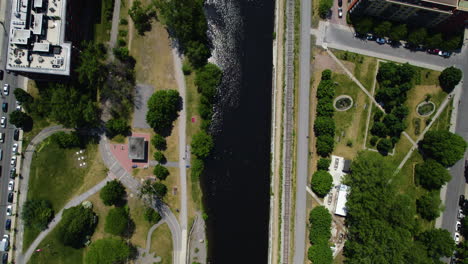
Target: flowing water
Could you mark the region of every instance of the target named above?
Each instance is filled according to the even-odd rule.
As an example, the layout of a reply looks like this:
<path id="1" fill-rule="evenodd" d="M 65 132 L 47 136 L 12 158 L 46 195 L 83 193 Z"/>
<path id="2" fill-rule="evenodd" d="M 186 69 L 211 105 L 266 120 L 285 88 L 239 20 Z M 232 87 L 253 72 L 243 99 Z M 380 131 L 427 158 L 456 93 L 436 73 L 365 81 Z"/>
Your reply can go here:
<path id="1" fill-rule="evenodd" d="M 205 173 L 202 179 L 205 208 L 209 216 L 207 223 L 209 248 L 208 256 L 210 263 L 222 264 L 237 263 L 266 263 L 268 250 L 269 199 L 270 163 L 270 141 L 272 78 L 272 46 L 274 15 L 274 1 L 262 0 L 206 0 L 206 10 L 210 30 L 209 34 L 214 46 L 212 61 L 222 68 L 224 75 L 219 89 L 218 102 L 215 106 L 215 112 L 212 129 L 215 139 L 215 148 L 212 157 L 207 161 Z"/>

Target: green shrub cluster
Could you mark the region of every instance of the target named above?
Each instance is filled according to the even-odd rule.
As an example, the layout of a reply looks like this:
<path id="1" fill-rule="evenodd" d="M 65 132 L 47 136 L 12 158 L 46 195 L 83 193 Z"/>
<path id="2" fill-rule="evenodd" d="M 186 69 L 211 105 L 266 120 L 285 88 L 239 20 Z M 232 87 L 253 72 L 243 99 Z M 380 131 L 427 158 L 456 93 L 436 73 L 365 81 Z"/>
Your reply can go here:
<path id="1" fill-rule="evenodd" d="M 312 189 L 318 196 L 323 197 L 328 193 L 333 186 L 333 179 L 331 175 L 328 171 L 322 170 L 318 170 L 320 171 L 317 171 L 312 175 L 311 186 Z"/>
<path id="2" fill-rule="evenodd" d="M 72 148 L 79 147 L 80 145 L 80 139 L 77 133 L 78 132 L 73 132 L 69 133 L 60 131 L 56 133 L 51 136 L 52 141 L 59 145 L 59 147 L 64 148 Z"/>
<path id="3" fill-rule="evenodd" d="M 335 122 L 333 118 L 334 113 L 333 100 L 335 93 L 334 84 L 331 80 L 332 71 L 327 69 L 322 72 L 322 77 L 317 89 L 317 117 L 314 123 L 314 131 L 317 138 L 316 143 L 317 153 L 323 157 L 327 157 L 333 150 L 334 144 L 335 126 Z"/>
<path id="4" fill-rule="evenodd" d="M 308 258 L 312 263 L 316 263 L 331 264 L 333 260 L 332 252 L 328 244 L 328 242 L 331 236 L 331 226 L 332 218 L 327 208 L 323 206 L 317 206 L 311 210 L 309 217 L 309 240 L 312 245 L 308 251 Z"/>

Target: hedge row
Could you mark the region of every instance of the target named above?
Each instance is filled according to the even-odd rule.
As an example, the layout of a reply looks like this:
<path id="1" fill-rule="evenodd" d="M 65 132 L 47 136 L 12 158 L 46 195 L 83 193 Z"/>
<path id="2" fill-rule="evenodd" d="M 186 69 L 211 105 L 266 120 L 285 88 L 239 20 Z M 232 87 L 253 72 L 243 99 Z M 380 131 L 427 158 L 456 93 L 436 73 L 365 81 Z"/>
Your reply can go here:
<path id="1" fill-rule="evenodd" d="M 329 156 L 332 151 L 334 146 L 335 124 L 333 117 L 334 114 L 333 99 L 335 97 L 335 93 L 334 84 L 331 80 L 331 76 L 332 74 L 331 70 L 327 69 L 322 72 L 321 82 L 319 84 L 317 90 L 317 117 L 314 123 L 314 131 L 317 138 L 316 143 L 317 152 L 320 156 L 325 157 Z"/>
<path id="2" fill-rule="evenodd" d="M 331 223 L 332 219 L 331 215 L 328 210 L 323 206 L 317 206 L 311 210 L 309 217 L 309 240 L 312 245 L 308 251 L 308 259 L 313 263 L 327 264 L 331 264 L 333 260 L 332 252 L 329 246 L 328 242 L 331 236 L 330 229 L 331 231 Z"/>

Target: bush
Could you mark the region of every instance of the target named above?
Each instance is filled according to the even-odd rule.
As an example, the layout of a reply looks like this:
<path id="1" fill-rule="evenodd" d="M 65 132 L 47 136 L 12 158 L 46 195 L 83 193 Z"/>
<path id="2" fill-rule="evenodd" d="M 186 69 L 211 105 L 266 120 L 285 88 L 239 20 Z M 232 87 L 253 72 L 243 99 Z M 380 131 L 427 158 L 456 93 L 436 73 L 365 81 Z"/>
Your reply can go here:
<path id="1" fill-rule="evenodd" d="M 108 264 L 123 263 L 130 258 L 132 254 L 132 250 L 130 246 L 124 241 L 120 239 L 114 238 L 104 238 L 96 241 L 91 244 L 85 254 L 85 264 Z"/>
<path id="2" fill-rule="evenodd" d="M 327 135 L 334 136 L 335 132 L 335 123 L 332 117 L 318 117 L 315 119 L 314 126 L 314 131 L 316 136 L 325 135 Z"/>
<path id="3" fill-rule="evenodd" d="M 59 147 L 64 148 L 72 148 L 79 147 L 80 145 L 80 140 L 78 134 L 75 132 L 68 133 L 61 131 L 56 133 L 51 136 L 52 141 L 59 145 Z"/>
<path id="4" fill-rule="evenodd" d="M 203 130 L 198 132 L 192 137 L 191 150 L 191 152 L 196 156 L 201 159 L 208 157 L 211 152 L 214 145 L 212 137 L 204 131 Z"/>
<path id="5" fill-rule="evenodd" d="M 380 138 L 376 136 L 372 136 L 370 140 L 370 142 L 371 146 L 375 146 L 377 143 L 379 139 Z"/>
<path id="6" fill-rule="evenodd" d="M 393 147 L 393 143 L 392 143 L 391 139 L 385 138 L 381 140 L 380 140 L 378 144 L 377 145 L 377 149 L 382 155 L 386 155 L 391 151 Z"/>
<path id="7" fill-rule="evenodd" d="M 310 211 L 309 218 L 310 227 L 309 238 L 311 244 L 318 244 L 323 243 L 327 244 L 329 239 L 331 235 L 330 230 L 331 232 L 331 227 L 332 217 L 328 210 L 323 206 L 317 206 Z"/>
<path id="8" fill-rule="evenodd" d="M 324 80 L 320 82 L 317 88 L 317 93 L 316 97 L 319 99 L 327 99 L 332 100 L 335 96 L 335 87 L 334 83 L 330 80 Z"/>
<path id="9" fill-rule="evenodd" d="M 447 182 L 451 179 L 450 173 L 440 164 L 434 160 L 428 159 L 424 163 L 416 165 L 415 170 L 415 174 L 418 181 L 420 185 L 427 189 L 439 189 Z"/>
<path id="10" fill-rule="evenodd" d="M 161 164 L 165 164 L 167 161 L 166 157 L 164 155 L 161 151 L 156 151 L 153 156 L 156 161 Z"/>
<path id="11" fill-rule="evenodd" d="M 332 72 L 330 69 L 325 69 L 327 70 L 322 71 L 321 80 L 331 80 Z"/>
<path id="12" fill-rule="evenodd" d="M 122 236 L 126 235 L 126 234 L 129 229 L 130 224 L 131 224 L 128 212 L 128 209 L 123 207 L 116 207 L 110 209 L 106 217 L 105 225 L 104 230 L 108 233 L 113 235 Z"/>
<path id="13" fill-rule="evenodd" d="M 318 100 L 317 107 L 317 117 L 333 117 L 334 111 L 333 102 L 332 100 L 327 98 L 323 98 L 323 99 Z"/>
<path id="14" fill-rule="evenodd" d="M 72 207 L 63 211 L 62 219 L 59 224 L 57 229 L 58 231 L 58 240 L 63 244 L 75 248 L 79 248 L 83 247 L 87 239 L 87 237 L 92 235 L 94 231 L 96 224 L 96 219 L 95 215 L 91 209 L 85 208 L 79 204 L 78 206 Z"/>
<path id="15" fill-rule="evenodd" d="M 439 197 L 439 193 L 438 191 L 434 191 L 425 194 L 418 199 L 417 202 L 417 211 L 421 216 L 423 218 L 427 220 L 431 221 L 439 217 L 440 213 L 440 207 L 441 201 Z"/>
<path id="16" fill-rule="evenodd" d="M 130 133 L 131 129 L 130 127 L 125 120 L 121 119 L 117 119 L 113 118 L 106 122 L 106 129 L 110 137 L 113 137 L 117 135 L 121 135 L 126 136 Z"/>
<path id="17" fill-rule="evenodd" d="M 190 65 L 191 64 L 189 64 L 185 62 L 184 62 L 182 66 L 182 70 L 185 76 L 186 75 L 190 75 L 192 71 L 192 69 Z"/>
<path id="18" fill-rule="evenodd" d="M 322 18 L 326 18 L 327 14 L 328 16 L 329 11 L 333 4 L 333 0 L 320 0 L 319 5 L 319 16 Z"/>
<path id="19" fill-rule="evenodd" d="M 129 60 L 130 55 L 129 51 L 127 47 L 115 47 L 113 50 L 113 52 L 116 58 L 123 62 L 125 62 Z"/>
<path id="20" fill-rule="evenodd" d="M 153 172 L 156 177 L 160 180 L 164 180 L 169 176 L 169 172 L 167 168 L 159 164 L 157 164 L 154 168 Z"/>
<path id="21" fill-rule="evenodd" d="M 199 70 L 197 72 L 195 78 L 195 84 L 199 93 L 206 97 L 210 103 L 212 103 L 216 94 L 217 87 L 221 81 L 222 76 L 222 72 L 220 68 L 214 64 L 208 63 Z"/>
<path id="22" fill-rule="evenodd" d="M 151 21 L 154 16 L 155 16 L 155 12 L 152 7 L 152 5 L 149 6 L 145 8 L 142 5 L 141 1 L 137 0 L 135 0 L 132 5 L 128 12 L 130 16 L 134 23 L 135 28 L 136 28 L 139 35 L 144 35 L 145 32 L 151 30 Z"/>
<path id="23" fill-rule="evenodd" d="M 118 46 L 121 47 L 125 47 L 127 44 L 125 40 L 121 38 L 119 38 L 117 42 Z"/>
<path id="24" fill-rule="evenodd" d="M 21 216 L 24 222 L 25 226 L 30 227 L 39 231 L 45 230 L 50 222 L 53 218 L 54 214 L 51 203 L 47 200 L 35 199 L 30 199 L 32 200 L 27 200 L 23 206 Z"/>
<path id="25" fill-rule="evenodd" d="M 117 180 L 114 180 L 107 182 L 105 186 L 103 188 L 100 193 L 100 197 L 103 203 L 108 206 L 121 204 L 126 194 L 125 188 L 121 183 L 121 182 Z"/>
<path id="26" fill-rule="evenodd" d="M 147 207 L 144 212 L 144 219 L 149 222 L 149 223 L 154 224 L 158 223 L 162 218 L 160 214 L 157 211 L 150 207 Z"/>
<path id="27" fill-rule="evenodd" d="M 326 157 L 333 151 L 334 143 L 334 138 L 329 135 L 323 135 L 318 137 L 317 136 L 316 144 L 317 152 L 320 156 L 325 157 Z"/>
<path id="28" fill-rule="evenodd" d="M 331 249 L 328 243 L 318 243 L 320 244 L 315 244 L 310 247 L 308 251 L 308 258 L 312 263 L 317 264 L 332 264 L 333 262 L 333 254 Z"/>
<path id="29" fill-rule="evenodd" d="M 120 20 L 120 24 L 123 25 L 128 25 L 128 20 L 124 18 L 121 18 Z"/>
<path id="30" fill-rule="evenodd" d="M 191 164 L 191 178 L 195 180 L 198 180 L 204 170 L 204 161 L 197 158 L 193 158 Z"/>
<path id="31" fill-rule="evenodd" d="M 328 171 L 328 169 L 331 163 L 331 159 L 325 158 L 320 158 L 317 163 L 317 170 L 321 170 Z"/>
<path id="32" fill-rule="evenodd" d="M 463 158 L 467 144 L 464 139 L 460 136 L 447 131 L 441 130 L 443 131 L 429 131 L 425 134 L 424 138 L 420 143 L 420 148 L 426 158 L 430 158 L 440 163 L 445 167 L 450 166 L 456 163 L 459 159 Z"/>
<path id="33" fill-rule="evenodd" d="M 318 171 L 313 174 L 311 182 L 311 187 L 312 189 L 318 196 L 323 197 L 328 194 L 330 190 L 333 186 L 333 179 L 331 175 L 326 171 Z"/>
<path id="34" fill-rule="evenodd" d="M 168 132 L 172 127 L 172 123 L 176 120 L 178 116 L 178 112 L 181 108 L 181 98 L 176 90 L 159 90 L 152 95 L 148 101 L 148 111 L 146 115 L 146 121 L 157 133 L 161 134 L 161 132 L 168 134 Z"/>
<path id="35" fill-rule="evenodd" d="M 441 74 L 439 76 L 439 82 L 442 88 L 448 93 L 450 93 L 461 80 L 462 78 L 462 71 L 459 69 L 455 67 L 451 66 L 443 70 Z"/>
<path id="36" fill-rule="evenodd" d="M 166 150 L 167 146 L 166 139 L 162 136 L 160 134 L 156 134 L 152 137 L 151 141 L 152 145 L 158 150 Z"/>

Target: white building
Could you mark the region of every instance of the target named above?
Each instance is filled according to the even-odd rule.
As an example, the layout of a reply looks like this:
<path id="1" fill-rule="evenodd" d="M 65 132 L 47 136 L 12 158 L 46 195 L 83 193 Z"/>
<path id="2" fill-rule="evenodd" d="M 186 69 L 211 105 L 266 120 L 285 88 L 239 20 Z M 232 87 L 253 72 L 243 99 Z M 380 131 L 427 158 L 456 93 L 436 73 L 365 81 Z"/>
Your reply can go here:
<path id="1" fill-rule="evenodd" d="M 347 195 L 349 194 L 350 188 L 349 186 L 342 184 L 339 187 L 338 192 L 338 196 L 336 200 L 335 213 L 337 215 L 344 216 L 344 218 L 347 214 L 346 204 L 347 200 Z"/>
<path id="2" fill-rule="evenodd" d="M 13 71 L 61 75 L 70 75 L 70 67 L 71 43 L 65 41 L 66 11 L 66 6 L 67 0 L 12 0 L 12 14 L 10 24 L 9 40 L 6 69 Z"/>

